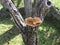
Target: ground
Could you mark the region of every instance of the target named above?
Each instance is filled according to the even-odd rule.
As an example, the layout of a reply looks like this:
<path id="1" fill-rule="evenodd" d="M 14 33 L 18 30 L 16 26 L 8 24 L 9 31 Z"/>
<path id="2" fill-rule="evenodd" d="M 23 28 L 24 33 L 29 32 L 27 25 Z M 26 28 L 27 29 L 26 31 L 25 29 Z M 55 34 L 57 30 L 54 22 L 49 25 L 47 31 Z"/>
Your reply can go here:
<path id="1" fill-rule="evenodd" d="M 46 18 L 44 22 L 42 24 L 38 29 L 38 33 L 39 32 L 38 34 L 39 42 L 40 45 L 60 45 L 60 21 L 58 21 L 54 18 Z M 0 45 L 24 45 L 21 34 L 20 34 L 18 30 L 14 25 L 11 19 L 12 18 L 1 18 L 0 21 Z M 56 4 L 56 7 L 60 8 L 60 4 L 59 0 L 52 0 L 55 2 L 53 2 L 55 6 Z M 2 7 L 1 5 L 0 10 Z M 24 3 L 20 4 L 23 5 L 23 4 Z M 22 7 L 23 7 L 23 6 L 22 5 Z"/>
<path id="2" fill-rule="evenodd" d="M 38 33 L 39 31 L 38 36 L 39 40 L 41 45 L 56 45 L 54 44 L 59 45 L 60 43 L 60 29 L 59 31 L 60 27 L 60 24 L 59 26 L 60 22 L 60 21 L 54 20 L 54 18 L 50 19 L 49 20 L 47 19 L 44 21 L 42 25 L 38 28 Z M 19 32 L 16 28 L 16 27 L 12 25 L 14 25 L 10 18 L 6 18 L 4 19 L 0 19 L 0 45 L 9 45 L 7 44 L 12 45 L 23 45 L 23 42 L 21 34 L 19 34 Z"/>
<path id="3" fill-rule="evenodd" d="M 13 24 L 10 18 L 6 18 L 4 21 L 4 19 L 0 19 L 0 45 L 9 45 L 7 44 L 12 45 L 22 45 L 23 44 L 22 41 L 22 36 L 20 35 L 18 30 L 14 28 L 16 27 L 13 26 Z"/>

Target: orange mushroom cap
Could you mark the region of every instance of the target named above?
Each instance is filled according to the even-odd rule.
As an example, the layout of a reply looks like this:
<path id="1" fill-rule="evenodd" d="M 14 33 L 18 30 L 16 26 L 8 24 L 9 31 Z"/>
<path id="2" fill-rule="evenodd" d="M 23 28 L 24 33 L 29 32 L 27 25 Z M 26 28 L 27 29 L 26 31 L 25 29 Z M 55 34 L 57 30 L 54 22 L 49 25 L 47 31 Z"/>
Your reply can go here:
<path id="1" fill-rule="evenodd" d="M 29 17 L 25 19 L 25 23 L 29 26 L 34 27 L 41 25 L 42 21 L 39 17 L 33 17 L 35 18 Z"/>

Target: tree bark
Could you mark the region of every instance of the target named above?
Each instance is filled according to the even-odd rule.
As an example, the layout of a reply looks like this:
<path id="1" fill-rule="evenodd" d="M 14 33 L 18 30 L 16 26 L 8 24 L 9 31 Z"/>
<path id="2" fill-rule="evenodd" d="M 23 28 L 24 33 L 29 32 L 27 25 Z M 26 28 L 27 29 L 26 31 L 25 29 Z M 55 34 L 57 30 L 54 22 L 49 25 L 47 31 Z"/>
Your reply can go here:
<path id="1" fill-rule="evenodd" d="M 25 44 L 26 45 L 37 45 L 37 32 L 36 27 L 34 28 L 27 26 L 25 31 L 25 29 L 24 28 L 25 32 L 24 30 L 25 34 L 24 32 L 22 36 L 23 37 Z M 25 9 L 26 17 L 26 18 L 29 17 L 33 17 L 32 10 L 32 1 L 30 0 L 24 0 Z"/>
<path id="2" fill-rule="evenodd" d="M 1 5 L 2 4 L 6 10 L 7 9 L 11 13 L 11 16 L 12 17 L 15 24 L 19 30 L 21 27 L 25 27 L 26 25 L 20 13 L 18 12 L 17 8 L 15 6 L 12 2 L 11 0 L 0 0 Z M 28 27 L 26 27 L 27 29 L 26 31 L 25 28 L 24 28 L 24 30 L 21 30 L 22 33 L 22 36 L 25 43 L 25 45 L 38 45 L 36 44 L 37 41 L 36 41 L 36 35 L 35 35 L 36 34 L 35 28 L 33 28 L 28 26 Z M 32 12 L 32 4 L 31 7 L 30 7 L 30 3 L 29 6 L 26 7 L 27 9 L 26 9 L 28 11 L 28 13 L 26 13 L 26 16 L 28 16 L 28 15 L 31 16 L 31 12 Z M 28 2 L 31 3 L 31 2 L 29 2 L 30 0 Z M 27 8 L 27 7 L 29 7 Z M 28 9 L 28 8 L 30 8 Z M 31 10 L 30 10 L 31 9 Z M 22 31 L 23 31 L 23 32 Z"/>
<path id="3" fill-rule="evenodd" d="M 30 0 L 24 0 L 24 5 L 25 9 L 26 17 L 31 17 L 32 15 L 32 1 Z"/>
<path id="4" fill-rule="evenodd" d="M 15 6 L 12 2 L 11 0 L 0 0 L 0 2 L 3 6 L 4 8 L 8 10 L 11 14 L 11 18 L 12 17 L 15 24 L 19 29 L 23 26 L 23 27 L 27 25 L 25 24 L 24 20 L 19 12 Z"/>
<path id="5" fill-rule="evenodd" d="M 3 6 L 4 6 L 4 8 L 6 8 L 11 13 L 11 16 L 13 18 L 13 20 L 18 29 L 22 28 L 22 27 L 25 27 L 23 29 L 21 29 L 23 40 L 24 41 L 25 45 L 40 45 L 38 43 L 37 33 L 38 33 L 38 31 L 37 28 L 38 26 L 35 27 L 27 26 L 24 20 L 19 12 L 15 6 L 12 2 L 11 0 L 0 0 L 0 3 L 2 3 Z M 45 7 L 45 1 L 42 0 L 42 1 L 41 0 L 39 0 L 38 1 L 36 0 L 34 7 L 32 8 L 32 3 L 31 0 L 24 0 L 24 5 L 25 5 L 25 13 L 26 13 L 26 17 L 25 18 L 27 18 L 27 17 L 32 17 L 33 18 L 33 17 L 40 17 L 41 16 L 41 18 L 44 18 L 44 15 L 46 10 L 46 7 Z M 40 1 L 42 2 L 40 3 Z M 44 3 L 42 3 L 43 1 Z M 43 5 L 41 6 L 41 4 Z M 47 3 L 47 2 L 46 2 Z M 42 8 L 43 7 L 43 8 Z M 33 11 L 32 11 L 33 10 Z"/>
<path id="6" fill-rule="evenodd" d="M 36 28 L 27 27 L 24 29 L 24 33 L 22 34 L 23 40 L 25 45 L 37 45 L 38 44 L 37 41 L 38 43 L 37 38 L 37 32 Z"/>
<path id="7" fill-rule="evenodd" d="M 36 16 L 36 17 L 40 17 L 42 19 L 42 22 L 44 19 L 46 11 L 52 6 L 48 7 L 49 5 L 46 6 L 46 4 L 44 4 L 48 2 L 42 1 L 40 0 L 38 1 L 36 0 L 35 4 L 33 8 L 31 8 L 32 4 L 29 3 L 27 3 L 30 2 L 30 0 L 27 1 L 27 0 L 25 0 L 25 9 L 26 11 L 25 12 L 26 12 L 26 17 L 30 17 L 31 16 L 31 17 L 35 17 Z M 37 33 L 38 33 L 38 31 L 35 26 L 35 28 L 29 27 L 29 26 L 27 27 L 28 29 L 26 29 L 25 33 L 23 35 L 22 37 L 23 37 L 25 44 L 25 45 L 39 45 L 37 40 L 39 39 L 37 38 Z M 30 12 L 30 10 L 33 10 Z M 32 15 L 29 15 L 29 14 L 32 14 Z M 41 2 L 41 3 L 40 2 Z M 43 3 L 44 2 L 44 3 Z M 32 12 L 32 13 L 31 12 Z"/>

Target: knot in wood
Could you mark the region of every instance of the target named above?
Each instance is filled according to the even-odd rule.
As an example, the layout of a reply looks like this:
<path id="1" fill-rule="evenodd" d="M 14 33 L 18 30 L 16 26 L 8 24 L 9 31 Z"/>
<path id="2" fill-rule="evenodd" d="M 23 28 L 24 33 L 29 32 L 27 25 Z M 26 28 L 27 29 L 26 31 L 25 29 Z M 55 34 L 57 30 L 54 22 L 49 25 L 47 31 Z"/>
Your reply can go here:
<path id="1" fill-rule="evenodd" d="M 29 26 L 34 27 L 41 25 L 42 21 L 41 18 L 37 17 L 32 17 L 34 18 L 31 17 L 29 17 L 25 19 L 25 23 Z"/>

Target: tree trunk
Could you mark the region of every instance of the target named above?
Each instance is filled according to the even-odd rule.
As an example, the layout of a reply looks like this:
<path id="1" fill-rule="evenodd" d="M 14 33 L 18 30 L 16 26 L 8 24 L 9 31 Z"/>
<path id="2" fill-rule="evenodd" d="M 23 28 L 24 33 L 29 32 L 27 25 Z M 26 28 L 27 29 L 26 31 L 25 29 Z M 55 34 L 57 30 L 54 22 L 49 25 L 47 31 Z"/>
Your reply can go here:
<path id="1" fill-rule="evenodd" d="M 38 44 L 37 41 L 38 43 L 37 38 L 37 32 L 36 28 L 27 27 L 24 29 L 24 33 L 22 34 L 23 40 L 25 45 L 37 45 Z"/>
<path id="2" fill-rule="evenodd" d="M 47 4 L 47 2 L 44 1 L 43 0 L 41 1 L 41 0 L 38 0 L 38 1 L 36 0 L 34 7 L 32 8 L 32 3 L 31 0 L 28 0 L 28 1 L 27 0 L 24 0 L 25 4 L 26 19 L 27 17 L 35 17 L 36 16 L 36 17 L 40 17 L 41 16 L 42 20 L 44 20 L 44 17 L 47 10 L 48 9 L 51 7 L 51 5 L 50 6 Z M 38 44 L 38 38 L 37 37 L 38 30 L 36 29 L 37 27 L 35 27 L 33 28 L 33 27 L 29 27 L 28 25 L 26 28 L 27 28 L 26 30 L 24 29 L 25 30 L 24 33 L 22 34 L 22 37 L 23 37 L 25 44 L 25 45 L 40 45 Z M 44 2 L 43 4 L 42 2 Z M 46 6 L 46 4 L 48 5 Z M 47 0 L 46 0 L 47 1 Z M 40 3 L 41 2 L 41 3 Z M 45 3 L 46 3 L 46 4 Z M 41 4 L 42 4 L 42 5 Z M 48 6 L 49 6 L 49 7 Z"/>
<path id="3" fill-rule="evenodd" d="M 36 37 L 37 32 L 36 28 L 33 28 L 28 26 L 24 29 L 25 31 L 23 32 L 26 32 L 22 34 L 22 36 L 24 40 L 25 45 L 37 45 L 37 35 Z M 25 9 L 26 17 L 26 18 L 29 17 L 33 17 L 32 12 L 32 1 L 30 0 L 24 0 Z"/>
<path id="4" fill-rule="evenodd" d="M 35 28 L 33 28 L 28 26 L 28 27 L 25 27 L 26 25 L 20 13 L 18 12 L 17 8 L 14 5 L 11 0 L 0 0 L 0 2 L 4 6 L 5 9 L 7 9 L 11 13 L 11 17 L 13 18 L 13 20 L 18 29 L 22 28 L 22 27 L 25 27 L 24 30 L 21 30 L 22 33 L 22 36 L 25 43 L 25 45 L 38 45 L 36 44 L 37 41 L 36 41 L 36 31 Z M 26 12 L 26 16 L 31 16 L 32 15 L 32 4 L 30 8 L 30 4 L 26 7 L 26 10 L 28 11 Z M 25 30 L 25 28 L 28 30 Z M 31 3 L 31 2 L 29 2 L 30 0 L 28 2 Z M 29 12 L 27 13 L 27 12 Z M 28 9 L 29 8 L 29 9 Z"/>
<path id="5" fill-rule="evenodd" d="M 30 0 L 24 0 L 24 5 L 25 9 L 26 17 L 31 17 L 32 15 L 32 1 Z"/>
<path id="6" fill-rule="evenodd" d="M 37 37 L 38 30 L 37 29 L 38 26 L 35 25 L 35 27 L 29 26 L 29 25 L 27 27 L 26 23 L 22 17 L 21 15 L 15 6 L 12 2 L 11 0 L 0 0 L 0 3 L 2 3 L 3 6 L 4 6 L 4 8 L 6 8 L 11 13 L 11 16 L 13 18 L 13 20 L 18 29 L 20 30 L 21 27 L 22 37 L 23 37 L 23 41 L 24 41 L 25 45 L 38 45 L 38 38 Z M 45 7 L 46 5 L 45 5 L 45 1 L 43 0 L 41 2 L 44 2 L 44 3 L 42 3 L 40 4 L 40 0 L 39 0 L 38 1 L 36 0 L 34 7 L 32 8 L 32 3 L 31 0 L 24 0 L 24 4 L 25 4 L 25 13 L 26 13 L 26 16 L 25 19 L 29 17 L 32 17 L 32 19 L 34 19 L 34 16 L 36 18 L 35 20 L 36 22 L 34 22 L 34 20 L 32 22 L 34 22 L 34 24 L 33 25 L 36 23 L 37 25 L 42 23 L 42 20 L 40 19 L 43 18 L 44 19 L 44 15 L 46 10 L 46 7 Z M 41 6 L 41 4 L 44 4 L 42 5 L 43 8 L 40 7 Z M 38 18 L 36 18 L 37 16 Z M 36 19 L 38 19 L 38 21 Z M 39 23 L 37 23 L 37 22 L 39 22 Z M 23 26 L 24 28 L 22 28 Z M 42 9 L 40 10 L 40 9 Z M 32 11 L 32 10 L 34 10 Z M 40 17 L 41 16 L 41 18 Z M 47 2 L 46 2 L 47 3 Z M 40 21 L 40 22 L 39 21 Z"/>
<path id="7" fill-rule="evenodd" d="M 25 24 L 24 20 L 19 12 L 15 6 L 12 2 L 11 0 L 0 0 L 0 2 L 3 6 L 3 7 L 9 11 L 11 15 L 11 17 L 12 17 L 14 22 L 18 29 L 19 27 L 19 29 L 22 28 L 23 25 L 23 27 L 27 25 Z"/>

